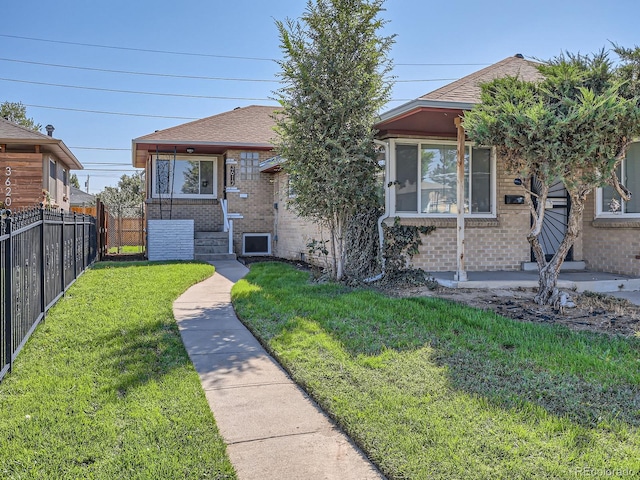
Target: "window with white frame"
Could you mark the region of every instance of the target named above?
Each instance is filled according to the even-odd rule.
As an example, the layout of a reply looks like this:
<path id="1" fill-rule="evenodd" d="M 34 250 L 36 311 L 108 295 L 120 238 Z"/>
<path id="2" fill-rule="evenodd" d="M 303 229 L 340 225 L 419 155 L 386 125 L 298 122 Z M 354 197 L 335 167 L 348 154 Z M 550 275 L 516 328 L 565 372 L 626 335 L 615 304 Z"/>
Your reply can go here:
<path id="1" fill-rule="evenodd" d="M 635 142 L 628 148 L 626 157 L 615 170 L 620 181 L 626 188 L 632 192 L 632 198 L 628 201 L 624 201 L 613 187 L 609 186 L 598 189 L 598 201 L 597 210 L 599 214 L 604 216 L 611 215 L 623 215 L 631 217 L 640 217 L 640 142 Z"/>
<path id="2" fill-rule="evenodd" d="M 457 215 L 457 146 L 453 144 L 422 142 L 418 143 L 398 142 L 395 146 L 395 213 L 430 215 Z M 464 168 L 465 172 L 465 190 L 464 208 L 466 214 L 490 216 L 495 214 L 495 189 L 494 185 L 495 167 L 490 148 L 467 146 L 465 150 Z"/>
<path id="3" fill-rule="evenodd" d="M 255 180 L 259 179 L 259 164 L 260 166 L 259 152 L 241 152 L 240 159 L 240 180 Z"/>
<path id="4" fill-rule="evenodd" d="M 170 196 L 177 198 L 215 198 L 217 194 L 217 158 L 213 157 L 201 158 L 175 158 L 170 156 L 155 158 L 153 162 L 153 197 L 159 198 Z"/>

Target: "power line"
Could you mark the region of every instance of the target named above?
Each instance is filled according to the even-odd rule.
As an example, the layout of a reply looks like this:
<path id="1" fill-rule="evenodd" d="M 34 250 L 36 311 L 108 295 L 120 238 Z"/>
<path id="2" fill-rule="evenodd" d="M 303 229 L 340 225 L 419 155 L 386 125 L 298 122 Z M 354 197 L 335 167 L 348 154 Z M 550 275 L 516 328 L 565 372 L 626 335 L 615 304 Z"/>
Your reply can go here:
<path id="1" fill-rule="evenodd" d="M 276 83 L 281 83 L 277 80 L 273 79 L 255 79 L 239 78 L 213 77 L 189 75 L 169 74 L 161 73 L 143 72 L 109 69 L 77 66 L 58 64 L 45 63 L 39 62 L 13 59 L 0 58 L 1 61 L 27 64 L 61 68 L 100 72 L 107 73 L 113 73 L 133 75 L 175 78 L 205 80 L 224 81 L 251 82 Z"/>
<path id="2" fill-rule="evenodd" d="M 418 79 L 398 80 L 394 80 L 395 83 L 417 83 L 428 82 L 449 81 L 454 81 L 459 79 L 459 77 L 455 78 L 448 78 L 426 79 Z"/>
<path id="3" fill-rule="evenodd" d="M 60 84 L 13 79 L 5 78 L 0 78 L 0 80 L 4 81 L 29 84 L 67 88 L 88 90 L 109 92 L 116 93 L 124 93 L 142 95 L 146 95 L 193 98 L 208 99 L 238 100 L 259 101 L 264 101 L 271 100 L 267 98 L 235 97 L 219 96 L 212 96 L 174 93 L 169 93 L 151 92 L 111 89 L 94 87 Z"/>
<path id="4" fill-rule="evenodd" d="M 257 101 L 272 101 L 272 98 L 246 97 L 212 96 L 187 94 L 137 91 L 113 89 L 72 85 L 50 83 L 46 82 L 41 82 L 4 78 L 0 77 L 0 81 L 4 81 L 56 87 L 87 90 L 100 91 L 115 93 L 122 93 L 144 95 L 176 97 L 205 99 L 226 100 Z M 413 98 L 406 99 L 393 99 L 389 101 L 391 102 L 410 101 L 415 99 Z"/>
<path id="5" fill-rule="evenodd" d="M 88 47 L 120 50 L 129 51 L 137 51 L 149 53 L 203 57 L 232 59 L 274 62 L 278 60 L 271 58 L 236 56 L 188 52 L 170 51 L 129 47 L 106 45 L 84 43 L 28 37 L 4 34 L 0 34 L 0 37 L 14 38 L 17 39 L 44 42 L 80 46 Z"/>
<path id="6" fill-rule="evenodd" d="M 216 58 L 234 59 L 260 61 L 266 61 L 275 62 L 279 61 L 278 59 L 262 57 L 251 57 L 200 53 L 171 51 L 116 46 L 84 43 L 28 37 L 5 34 L 0 34 L 0 37 L 12 38 L 17 39 L 62 44 L 98 48 L 112 49 L 130 51 L 138 51 L 143 52 L 175 55 L 194 56 Z M 393 63 L 397 66 L 485 66 L 490 65 L 490 63 Z"/>
<path id="7" fill-rule="evenodd" d="M 394 61 L 394 66 L 428 66 L 432 67 L 437 66 L 488 66 L 492 63 L 395 63 Z"/>
<path id="8" fill-rule="evenodd" d="M 199 80 L 218 81 L 250 82 L 259 83 L 283 83 L 275 79 L 257 79 L 224 77 L 216 77 L 189 75 L 172 74 L 151 72 L 142 72 L 112 69 L 108 69 L 91 67 L 85 67 L 72 65 L 56 64 L 5 58 L 0 58 L 0 61 L 52 67 L 59 68 L 71 69 L 109 73 L 170 78 L 191 79 Z M 419 83 L 426 82 L 449 81 L 456 80 L 459 78 L 435 78 L 433 79 L 415 79 L 395 80 L 396 83 Z"/>
<path id="9" fill-rule="evenodd" d="M 72 146 L 68 148 L 72 148 L 75 149 L 94 150 L 98 150 L 119 151 L 129 151 L 132 149 L 128 148 L 119 148 L 99 147 L 88 147 L 76 146 Z"/>
<path id="10" fill-rule="evenodd" d="M 199 118 L 195 117 L 169 116 L 164 115 L 142 114 L 131 113 L 121 112 L 114 112 L 94 110 L 82 109 L 78 109 L 62 107 L 49 106 L 30 104 L 23 104 L 28 107 L 48 109 L 70 111 L 87 113 L 91 113 L 112 115 L 127 116 L 142 117 L 157 118 L 168 119 L 191 120 L 196 120 Z"/>
<path id="11" fill-rule="evenodd" d="M 83 168 L 82 171 L 85 172 L 105 172 L 116 173 L 137 172 L 140 170 L 124 169 L 114 170 L 110 170 L 106 168 Z"/>

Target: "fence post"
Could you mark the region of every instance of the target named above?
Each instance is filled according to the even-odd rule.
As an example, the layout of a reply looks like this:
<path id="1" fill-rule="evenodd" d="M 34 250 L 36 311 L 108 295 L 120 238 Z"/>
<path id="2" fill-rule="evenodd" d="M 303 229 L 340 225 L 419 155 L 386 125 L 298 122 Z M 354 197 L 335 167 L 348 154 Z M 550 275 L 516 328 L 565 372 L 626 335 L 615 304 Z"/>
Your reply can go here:
<path id="1" fill-rule="evenodd" d="M 65 281 L 65 261 L 64 242 L 65 238 L 64 231 L 65 231 L 64 226 L 64 214 L 61 210 L 60 214 L 61 224 L 61 231 L 60 236 L 61 242 L 60 247 L 61 249 L 60 254 L 61 262 L 60 266 L 61 268 L 61 291 L 64 295 L 66 282 Z"/>
<path id="2" fill-rule="evenodd" d="M 43 321 L 45 320 L 46 314 L 46 308 L 47 304 L 46 299 L 46 259 L 45 236 L 45 211 L 43 207 L 40 211 L 41 223 L 40 237 L 41 255 L 41 270 L 40 274 L 41 292 L 41 312 L 43 315 Z"/>
<path id="3" fill-rule="evenodd" d="M 6 232 L 9 236 L 6 241 L 5 250 L 5 332 L 6 363 L 9 367 L 9 372 L 11 371 L 13 354 L 12 343 L 13 298 L 13 284 L 12 237 L 12 220 L 10 215 L 5 219 L 6 227 Z"/>
<path id="4" fill-rule="evenodd" d="M 73 250 L 73 263 L 74 279 L 77 279 L 77 258 L 78 254 L 77 237 L 77 215 L 74 211 L 73 215 L 74 219 L 74 224 L 73 245 L 74 245 Z M 83 244 L 84 246 L 84 242 L 83 240 Z"/>

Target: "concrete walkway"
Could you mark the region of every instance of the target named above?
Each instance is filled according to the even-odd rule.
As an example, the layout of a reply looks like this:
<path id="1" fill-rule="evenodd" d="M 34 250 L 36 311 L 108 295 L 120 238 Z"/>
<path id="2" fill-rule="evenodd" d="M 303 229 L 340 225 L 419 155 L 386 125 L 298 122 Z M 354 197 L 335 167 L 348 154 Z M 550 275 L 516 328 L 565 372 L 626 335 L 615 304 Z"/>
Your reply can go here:
<path id="1" fill-rule="evenodd" d="M 174 302 L 173 309 L 185 346 L 198 373 L 221 434 L 227 445 L 227 451 L 240 479 L 280 480 L 295 479 L 324 479 L 359 480 L 384 478 L 352 443 L 288 376 L 237 318 L 230 301 L 230 288 L 249 271 L 237 261 L 214 262 L 217 271 L 212 277 L 192 287 Z"/>

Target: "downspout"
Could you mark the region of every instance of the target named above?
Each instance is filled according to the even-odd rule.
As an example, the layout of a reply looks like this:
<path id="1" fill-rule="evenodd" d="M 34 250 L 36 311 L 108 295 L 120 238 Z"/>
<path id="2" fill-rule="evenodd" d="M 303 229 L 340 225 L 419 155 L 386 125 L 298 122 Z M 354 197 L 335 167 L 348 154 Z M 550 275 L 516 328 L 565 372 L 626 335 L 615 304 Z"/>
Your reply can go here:
<path id="1" fill-rule="evenodd" d="M 377 145 L 384 147 L 385 153 L 385 183 L 383 186 L 385 194 L 384 210 L 383 214 L 379 217 L 377 222 L 379 238 L 379 253 L 381 264 L 381 273 L 372 277 L 365 279 L 364 282 L 371 283 L 379 280 L 384 277 L 386 270 L 384 251 L 384 233 L 382 224 L 385 219 L 389 217 L 390 207 L 390 191 L 387 185 L 390 177 L 390 170 L 389 147 L 388 142 L 384 142 L 377 139 L 373 141 Z"/>

